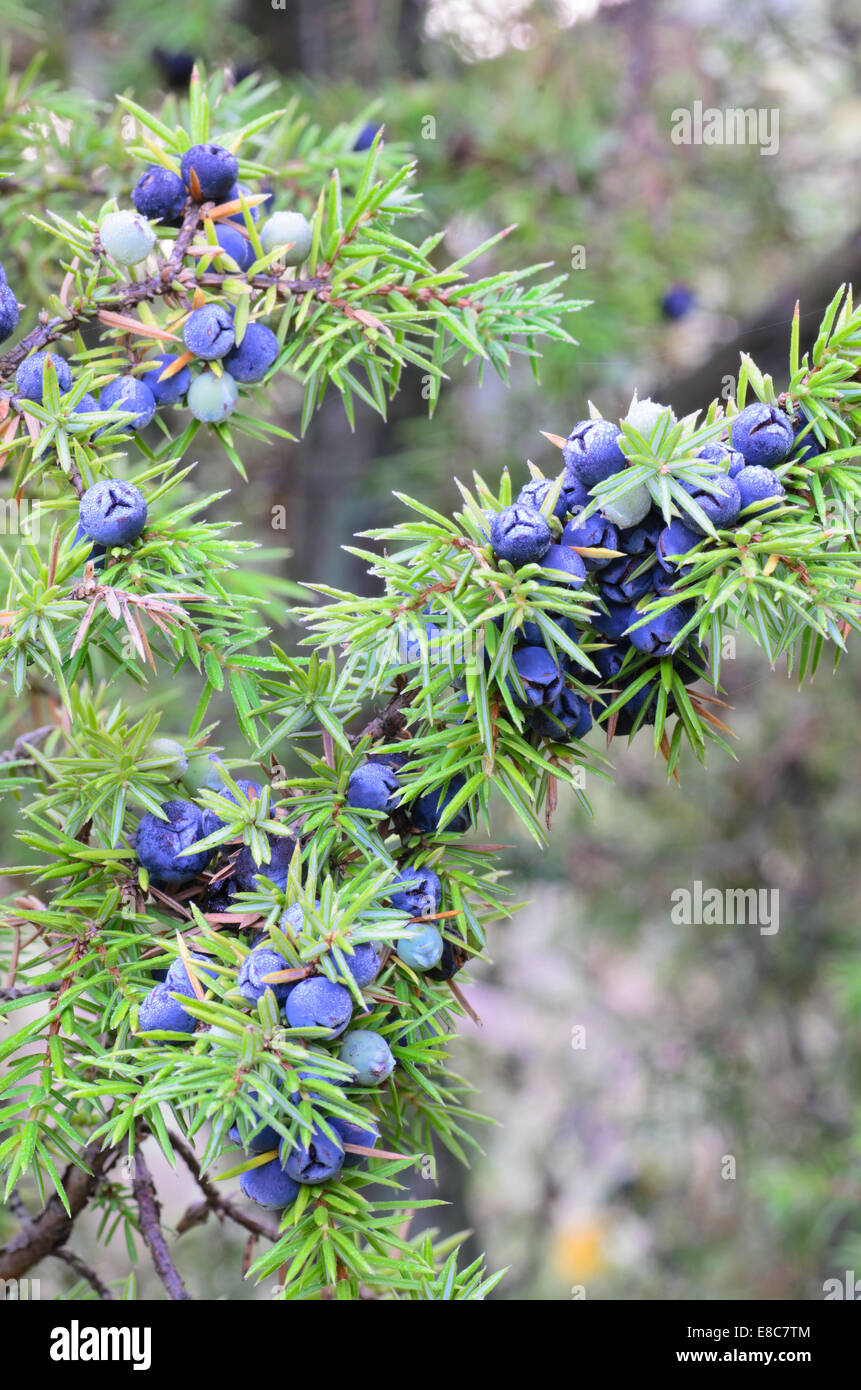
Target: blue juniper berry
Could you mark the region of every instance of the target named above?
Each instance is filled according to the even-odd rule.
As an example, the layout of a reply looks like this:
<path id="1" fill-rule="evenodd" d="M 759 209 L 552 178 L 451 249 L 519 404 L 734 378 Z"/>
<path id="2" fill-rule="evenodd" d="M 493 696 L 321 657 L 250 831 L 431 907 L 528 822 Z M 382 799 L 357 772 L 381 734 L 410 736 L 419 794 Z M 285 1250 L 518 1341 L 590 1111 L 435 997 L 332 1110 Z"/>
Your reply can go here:
<path id="1" fill-rule="evenodd" d="M 263 379 L 278 357 L 279 349 L 278 339 L 274 333 L 264 325 L 257 323 L 252 323 L 247 325 L 242 342 L 232 348 L 225 358 L 224 365 L 235 381 L 245 384 L 251 384 Z"/>
<path id="2" fill-rule="evenodd" d="M 224 357 L 235 345 L 235 336 L 232 310 L 222 304 L 209 303 L 191 312 L 182 330 L 186 348 L 196 356 L 206 360 L 214 360 Z"/>
<path id="3" fill-rule="evenodd" d="M 314 976 L 300 981 L 291 991 L 286 1001 L 285 1012 L 289 1027 L 298 1029 L 325 1028 L 330 1039 L 339 1036 L 347 1027 L 352 1014 L 353 1004 L 352 996 L 344 986 L 333 982 L 324 976 Z"/>
<path id="4" fill-rule="evenodd" d="M 293 1204 L 300 1191 L 300 1186 L 282 1167 L 281 1160 L 279 1156 L 267 1163 L 245 1170 L 240 1176 L 240 1189 L 245 1196 L 260 1206 L 272 1210 L 281 1210 Z"/>
<path id="5" fill-rule="evenodd" d="M 140 381 L 150 390 L 157 406 L 173 405 L 179 402 L 187 393 L 191 380 L 191 374 L 188 366 L 184 366 L 170 376 L 162 379 L 162 374 L 178 360 L 177 354 L 163 353 L 146 361 L 150 369 L 140 377 Z"/>
<path id="6" fill-rule="evenodd" d="M 319 1127 L 315 1126 L 307 1143 L 300 1141 L 295 1148 L 282 1141 L 281 1158 L 286 1174 L 299 1184 L 312 1184 L 321 1183 L 336 1175 L 343 1165 L 345 1156 L 341 1139 L 328 1137 Z"/>
<path id="7" fill-rule="evenodd" d="M 592 487 L 618 472 L 626 466 L 627 460 L 620 447 L 621 432 L 618 426 L 607 420 L 599 419 L 591 419 L 578 422 L 567 437 L 563 451 L 563 459 L 568 471 L 574 473 L 585 486 Z"/>
<path id="8" fill-rule="evenodd" d="M 79 505 L 79 525 L 82 533 L 103 546 L 128 545 L 142 533 L 146 524 L 148 512 L 144 496 L 135 485 L 119 479 L 104 479 L 92 485 L 82 496 Z"/>
<path id="9" fill-rule="evenodd" d="M 743 455 L 748 464 L 771 466 L 786 458 L 794 442 L 794 434 L 792 422 L 789 416 L 777 407 L 764 402 L 756 402 L 742 410 L 729 422 L 729 430 L 732 447 Z"/>
<path id="10" fill-rule="evenodd" d="M 100 409 L 132 414 L 133 418 L 122 426 L 123 430 L 139 431 L 145 428 L 152 420 L 156 410 L 156 400 L 148 385 L 138 378 L 131 376 L 121 376 L 108 383 L 101 391 L 99 402 Z"/>
<path id="11" fill-rule="evenodd" d="M 742 511 L 756 503 L 762 502 L 768 499 L 774 499 L 769 506 L 759 506 L 754 516 L 759 517 L 781 505 L 785 496 L 785 488 L 779 477 L 770 469 L 764 466 L 750 465 L 739 472 L 735 480 L 739 490 Z"/>
<path id="12" fill-rule="evenodd" d="M 455 797 L 459 795 L 466 784 L 462 774 L 456 774 L 449 779 L 446 788 L 434 788 L 415 799 L 408 808 L 413 827 L 419 832 L 425 834 L 432 834 L 438 830 L 441 817 Z M 470 828 L 471 818 L 468 805 L 463 805 L 447 822 L 443 829 L 443 834 L 463 834 Z"/>
<path id="13" fill-rule="evenodd" d="M 55 352 L 36 352 L 23 360 L 17 369 L 15 379 L 18 395 L 42 404 L 44 385 L 44 373 L 46 365 L 50 361 L 56 373 L 59 393 L 64 395 L 72 386 L 72 374 L 68 363 Z"/>
<path id="14" fill-rule="evenodd" d="M 185 186 L 197 201 L 221 201 L 227 198 L 237 180 L 238 162 L 235 156 L 222 146 L 212 143 L 194 145 L 182 155 L 180 166 L 181 175 Z M 196 188 L 192 180 L 192 171 L 196 177 Z"/>
<path id="15" fill-rule="evenodd" d="M 685 482 L 681 485 L 716 529 L 722 529 L 731 526 L 737 519 L 741 505 L 739 491 L 735 481 L 722 471 L 708 472 L 698 482 Z M 705 527 L 690 514 L 686 514 L 684 520 L 687 527 L 701 535 L 707 534 Z"/>
<path id="16" fill-rule="evenodd" d="M 403 886 L 397 888 L 393 885 L 390 898 L 393 907 L 415 917 L 429 916 L 438 911 L 441 895 L 441 884 L 436 872 L 426 867 L 419 868 L 405 867 L 399 872 L 394 882 Z"/>
<path id="17" fill-rule="evenodd" d="M 399 781 L 396 770 L 380 762 L 365 762 L 353 771 L 350 776 L 347 789 L 347 803 L 351 808 L 391 812 L 398 803 Z"/>
<path id="18" fill-rule="evenodd" d="M 132 202 L 139 213 L 148 219 L 158 219 L 166 226 L 174 226 L 180 223 L 188 194 L 183 181 L 178 174 L 158 164 L 150 164 L 138 180 L 131 194 Z"/>
<path id="19" fill-rule="evenodd" d="M 151 812 L 146 813 L 138 823 L 136 838 L 136 853 L 141 864 L 147 869 L 152 883 L 158 887 L 178 887 L 190 881 L 205 868 L 211 857 L 211 850 L 201 850 L 189 855 L 182 853 L 206 835 L 201 810 L 192 803 L 178 800 L 163 802 L 161 808 L 168 819 L 163 820 Z"/>
<path id="20" fill-rule="evenodd" d="M 575 512 L 562 531 L 561 544 L 568 547 L 613 550 L 620 550 L 618 529 L 599 513 L 595 512 L 584 520 Z M 581 558 L 587 571 L 593 571 L 601 569 L 610 563 L 611 557 L 591 556 L 582 555 Z"/>
<path id="21" fill-rule="evenodd" d="M 491 528 L 491 544 L 498 557 L 518 567 L 541 560 L 551 546 L 551 534 L 549 524 L 543 515 L 533 507 L 519 502 L 503 509 L 493 517 Z"/>
<path id="22" fill-rule="evenodd" d="M 635 621 L 639 620 L 639 625 L 634 627 L 629 635 L 630 642 L 639 651 L 647 655 L 660 656 L 667 655 L 681 631 L 691 619 L 692 609 L 687 605 L 679 604 L 660 613 L 647 616 L 643 622 L 641 615 L 635 615 Z"/>

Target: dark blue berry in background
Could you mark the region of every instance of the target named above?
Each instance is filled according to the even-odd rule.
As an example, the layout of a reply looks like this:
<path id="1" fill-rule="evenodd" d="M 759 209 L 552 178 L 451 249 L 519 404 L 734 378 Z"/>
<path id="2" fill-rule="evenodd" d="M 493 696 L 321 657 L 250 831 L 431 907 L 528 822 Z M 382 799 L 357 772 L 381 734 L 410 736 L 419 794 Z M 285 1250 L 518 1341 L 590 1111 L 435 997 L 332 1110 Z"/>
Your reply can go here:
<path id="1" fill-rule="evenodd" d="M 450 779 L 445 791 L 441 788 L 436 788 L 417 798 L 408 809 L 413 826 L 421 833 L 432 834 L 437 830 L 440 818 L 450 803 L 462 790 L 465 785 L 465 779 L 461 774 L 457 774 Z M 443 833 L 456 834 L 464 833 L 469 829 L 471 821 L 468 807 L 463 805 L 446 824 Z"/>
<path id="2" fill-rule="evenodd" d="M 237 182 L 230 190 L 225 201 L 239 201 L 240 197 L 247 199 L 253 195 L 253 190 L 247 186 Z M 248 209 L 252 221 L 256 224 L 259 220 L 261 213 L 261 208 L 267 209 L 272 201 L 272 190 L 260 189 L 260 193 L 267 193 L 267 201 L 261 204 L 257 204 Z M 231 214 L 225 221 L 236 223 L 244 227 L 245 223 L 244 211 L 240 210 L 236 213 Z"/>
<path id="3" fill-rule="evenodd" d="M 564 497 L 568 514 L 572 514 L 579 509 L 583 508 L 592 500 L 590 490 L 577 474 L 566 468 L 563 478 L 561 493 Z"/>
<path id="4" fill-rule="evenodd" d="M 406 867 L 399 872 L 395 881 L 397 888 L 393 885 L 390 897 L 393 907 L 414 917 L 430 916 L 438 910 L 441 894 L 440 880 L 434 871 L 426 867 L 420 868 Z"/>
<path id="5" fill-rule="evenodd" d="M 561 541 L 562 546 L 614 550 L 620 550 L 618 531 L 615 526 L 597 512 L 592 514 L 582 522 L 575 513 L 562 531 Z M 586 570 L 598 570 L 609 564 L 611 557 L 580 556 Z"/>
<path id="6" fill-rule="evenodd" d="M 798 462 L 804 465 L 825 451 L 826 446 L 820 442 L 810 427 L 810 419 L 802 407 L 797 407 L 795 416 L 793 420 L 794 458 Z M 798 440 L 803 433 L 803 439 L 799 447 Z"/>
<path id="7" fill-rule="evenodd" d="M 367 762 L 354 770 L 349 779 L 346 798 L 349 806 L 358 809 L 366 809 L 376 811 L 391 811 L 397 803 L 397 795 L 399 788 L 399 781 L 396 772 L 385 764 Z"/>
<path id="8" fill-rule="evenodd" d="M 580 588 L 586 580 L 586 568 L 583 558 L 565 544 L 554 544 L 549 547 L 542 559 L 542 568 L 546 574 L 545 582 L 558 585 L 566 585 L 573 588 Z"/>
<path id="9" fill-rule="evenodd" d="M 611 641 L 619 641 L 636 616 L 630 605 L 607 602 L 605 611 L 600 610 L 593 615 L 592 624 L 600 633 Z"/>
<path id="10" fill-rule="evenodd" d="M 323 1182 L 335 1175 L 343 1165 L 345 1155 L 341 1142 L 324 1134 L 320 1128 L 315 1126 L 306 1145 L 299 1140 L 298 1147 L 292 1148 L 285 1142 L 281 1145 L 281 1159 L 287 1174 L 298 1183 L 311 1184 Z"/>
<path id="11" fill-rule="evenodd" d="M 183 994 L 189 997 L 195 996 L 195 991 L 185 961 L 180 957 L 172 962 L 166 973 L 165 982 L 168 989 L 173 992 Z M 199 953 L 191 952 L 190 959 L 200 967 L 196 972 L 201 987 L 206 989 L 208 980 L 216 980 L 217 972 L 208 968 L 210 958 Z"/>
<path id="12" fill-rule="evenodd" d="M 260 1206 L 272 1210 L 280 1210 L 292 1205 L 299 1193 L 299 1185 L 282 1169 L 281 1158 L 277 1157 L 267 1163 L 246 1170 L 240 1176 L 240 1188 L 243 1194 Z"/>
<path id="13" fill-rule="evenodd" d="M 221 249 L 234 260 L 241 270 L 247 270 L 256 258 L 256 253 L 249 238 L 242 233 L 238 227 L 220 223 L 215 230 L 216 241 Z"/>
<path id="14" fill-rule="evenodd" d="M 522 488 L 517 498 L 517 503 L 525 505 L 540 511 L 543 504 L 555 482 L 548 479 L 534 479 Z M 562 521 L 569 510 L 567 497 L 563 486 L 560 490 L 556 503 L 553 509 L 553 514 Z"/>
<path id="15" fill-rule="evenodd" d="M 619 544 L 618 548 L 627 554 L 643 556 L 652 551 L 656 545 L 657 539 L 665 524 L 662 514 L 658 511 L 652 509 L 640 524 L 618 531 Z"/>
<path id="16" fill-rule="evenodd" d="M 559 742 L 573 737 L 582 739 L 589 731 L 592 724 L 592 717 L 587 701 L 567 687 L 563 687 L 558 696 L 550 704 L 541 706 L 529 715 L 529 726 L 542 737 Z"/>
<path id="17" fill-rule="evenodd" d="M 380 1137 L 377 1129 L 370 1127 L 372 1123 L 369 1116 L 369 1128 L 356 1123 L 333 1116 L 331 1120 L 332 1126 L 338 1133 L 344 1145 L 353 1145 L 368 1148 L 374 1148 Z M 361 1165 L 365 1160 L 362 1155 L 347 1153 L 344 1162 L 344 1167 L 355 1167 Z"/>
<path id="18" fill-rule="evenodd" d="M 379 973 L 381 966 L 381 960 L 373 943 L 367 942 L 358 944 L 351 953 L 346 951 L 343 952 L 346 964 L 346 971 L 341 970 L 333 954 L 329 953 L 327 958 L 339 980 L 346 982 L 346 973 L 350 975 L 360 990 L 372 983 Z"/>
<path id="19" fill-rule="evenodd" d="M 147 1032 L 156 1030 L 186 1033 L 192 1033 L 196 1026 L 196 1020 L 183 1007 L 180 1001 L 172 999 L 167 985 L 161 984 L 156 986 L 149 992 L 141 1003 L 138 1010 L 138 1023 L 140 1031 Z"/>
<path id="20" fill-rule="evenodd" d="M 760 516 L 780 506 L 785 496 L 785 489 L 780 479 L 771 469 L 763 466 L 749 465 L 738 473 L 735 480 L 740 495 L 742 511 L 754 503 L 770 499 L 776 499 L 771 505 L 757 508 L 756 516 Z"/>
<path id="21" fill-rule="evenodd" d="M 613 560 L 599 572 L 598 582 L 602 596 L 610 603 L 619 604 L 633 604 L 653 588 L 652 569 L 645 567 L 644 557 L 636 556 L 623 556 Z"/>
<path id="22" fill-rule="evenodd" d="M 523 689 L 523 695 L 514 690 L 513 681 L 510 685 L 513 702 L 520 707 L 535 707 L 551 703 L 560 693 L 562 686 L 562 672 L 551 654 L 542 646 L 526 646 L 514 652 L 513 665 Z"/>
<path id="23" fill-rule="evenodd" d="M 693 308 L 696 302 L 696 296 L 691 288 L 682 284 L 677 284 L 670 287 L 663 296 L 661 302 L 661 310 L 665 318 L 672 320 L 678 320 L 687 316 Z"/>
<path id="24" fill-rule="evenodd" d="M 682 629 L 690 620 L 693 611 L 688 606 L 680 604 L 659 614 L 650 615 L 638 626 L 634 627 L 629 635 L 632 645 L 645 654 L 656 656 L 666 655 Z M 638 620 L 636 614 L 634 620 Z"/>
<path id="25" fill-rule="evenodd" d="M 272 1149 L 277 1149 L 281 1141 L 281 1137 L 271 1125 L 265 1124 L 249 1137 L 245 1146 L 247 1152 L 259 1153 L 266 1152 Z M 254 1112 L 254 1125 L 260 1125 L 263 1119 L 263 1113 L 259 1103 L 259 1093 L 251 1089 L 247 1094 L 247 1099 L 253 1103 L 252 1107 Z M 229 1131 L 229 1137 L 232 1142 L 241 1145 L 242 1141 L 238 1125 L 234 1124 Z"/>
<path id="26" fill-rule="evenodd" d="M 237 888 L 242 891 L 251 892 L 257 889 L 259 876 L 265 877 L 276 884 L 282 891 L 286 889 L 290 865 L 297 842 L 292 837 L 270 834 L 269 839 L 271 857 L 269 863 L 258 865 L 255 861 L 249 847 L 243 846 L 237 858 L 234 871 Z"/>
<path id="27" fill-rule="evenodd" d="M 656 553 L 659 566 L 668 574 L 683 575 L 690 572 L 690 566 L 681 566 L 678 562 L 678 557 L 683 555 L 700 543 L 702 537 L 691 529 L 680 519 L 675 519 L 662 530 L 657 540 Z"/>
<path id="28" fill-rule="evenodd" d="M 353 145 L 354 152 L 361 152 L 370 149 L 377 134 L 382 127 L 372 122 L 368 122 L 361 129 Z"/>
<path id="29" fill-rule="evenodd" d="M 243 961 L 238 972 L 237 986 L 244 999 L 251 1003 L 255 1003 L 263 996 L 267 989 L 271 989 L 279 1005 L 283 1005 L 294 986 L 291 982 L 277 982 L 267 983 L 264 977 L 290 968 L 290 962 L 268 945 L 261 945 L 253 949 Z"/>
<path id="30" fill-rule="evenodd" d="M 188 87 L 191 79 L 195 61 L 194 55 L 187 50 L 173 52 L 157 47 L 153 51 L 152 57 L 168 85 L 173 89 L 180 91 Z"/>

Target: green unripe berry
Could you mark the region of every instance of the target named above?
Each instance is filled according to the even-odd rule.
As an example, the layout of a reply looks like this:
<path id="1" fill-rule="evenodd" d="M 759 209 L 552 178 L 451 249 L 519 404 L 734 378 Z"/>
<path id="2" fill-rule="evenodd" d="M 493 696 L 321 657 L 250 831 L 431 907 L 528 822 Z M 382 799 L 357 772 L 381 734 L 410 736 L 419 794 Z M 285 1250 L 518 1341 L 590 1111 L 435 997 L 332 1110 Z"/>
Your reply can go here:
<path id="1" fill-rule="evenodd" d="M 307 218 L 299 212 L 280 211 L 275 213 L 264 223 L 260 233 L 261 244 L 265 253 L 268 254 L 292 242 L 290 249 L 285 252 L 284 259 L 287 264 L 300 265 L 310 253 L 313 235 L 312 228 Z"/>
<path id="2" fill-rule="evenodd" d="M 442 956 L 444 945 L 443 937 L 435 926 L 428 925 L 411 937 L 400 938 L 396 944 L 397 954 L 404 963 L 415 970 L 422 971 L 429 970 L 438 965 Z"/>
<path id="3" fill-rule="evenodd" d="M 138 264 L 151 252 L 156 242 L 156 233 L 148 221 L 138 213 L 130 210 L 122 210 L 107 214 L 100 225 L 99 234 L 103 249 L 117 263 L 128 266 Z"/>
<path id="4" fill-rule="evenodd" d="M 202 373 L 192 382 L 187 395 L 187 404 L 192 413 L 198 420 L 209 423 L 219 423 L 228 417 L 234 408 L 240 391 L 235 381 L 226 371 L 219 376 L 212 372 L 207 371 Z"/>
<path id="5" fill-rule="evenodd" d="M 146 758 L 172 759 L 160 771 L 172 782 L 180 780 L 188 770 L 189 762 L 182 745 L 172 738 L 166 737 L 157 737 L 150 742 L 145 751 Z"/>
<path id="6" fill-rule="evenodd" d="M 219 792 L 224 791 L 224 783 L 219 771 L 222 764 L 221 758 L 215 753 L 204 752 L 195 754 L 189 758 L 187 770 L 182 776 L 183 784 L 193 797 L 204 787 Z"/>
<path id="7" fill-rule="evenodd" d="M 652 505 L 652 499 L 646 485 L 638 485 L 628 493 L 602 505 L 601 514 L 613 524 L 623 529 L 627 529 L 638 524 L 647 515 Z"/>

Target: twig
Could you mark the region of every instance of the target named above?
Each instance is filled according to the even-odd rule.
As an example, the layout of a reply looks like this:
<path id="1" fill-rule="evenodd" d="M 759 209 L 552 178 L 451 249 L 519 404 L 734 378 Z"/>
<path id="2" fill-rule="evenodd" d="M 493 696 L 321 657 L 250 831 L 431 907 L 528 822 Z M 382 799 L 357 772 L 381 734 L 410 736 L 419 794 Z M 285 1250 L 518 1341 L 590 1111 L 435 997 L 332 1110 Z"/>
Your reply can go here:
<path id="1" fill-rule="evenodd" d="M 189 202 L 182 225 L 170 253 L 156 273 L 139 281 L 124 281 L 114 294 L 87 302 L 73 304 L 66 315 L 45 316 L 35 328 L 0 358 L 0 383 L 11 378 L 22 361 L 32 353 L 45 347 L 98 318 L 104 312 L 126 312 L 142 302 L 177 293 L 177 287 L 193 289 L 200 285 L 219 286 L 234 276 L 218 272 L 208 272 L 198 277 L 183 266 L 183 260 L 200 222 L 206 215 L 210 204 L 199 205 Z M 317 299 L 327 294 L 329 287 L 325 279 L 314 277 L 291 281 L 271 275 L 260 274 L 249 278 L 252 288 L 267 289 L 273 286 L 284 299 L 291 294 L 297 298 L 312 293 Z"/>
<path id="2" fill-rule="evenodd" d="M 49 724 L 22 735 L 17 738 L 10 749 L 0 752 L 0 762 L 8 762 L 17 760 L 25 756 L 27 752 L 27 745 L 37 746 L 46 739 L 48 735 L 59 727 L 55 724 Z"/>
<path id="3" fill-rule="evenodd" d="M 60 982 L 53 982 L 44 984 L 24 987 L 0 988 L 0 1003 L 14 1001 L 19 999 L 46 993 L 57 993 L 60 988 Z"/>
<path id="4" fill-rule="evenodd" d="M 187 1300 L 191 1298 L 171 1258 L 160 1224 L 160 1208 L 153 1181 L 144 1157 L 140 1143 L 135 1148 L 133 1191 L 138 1208 L 142 1235 L 151 1255 L 157 1273 L 172 1300 Z"/>
<path id="5" fill-rule="evenodd" d="M 366 725 L 351 741 L 356 744 L 362 739 L 367 738 L 374 742 L 380 741 L 385 742 L 391 741 L 404 726 L 406 722 L 402 710 L 413 698 L 411 694 L 403 690 L 404 678 L 398 677 L 399 687 L 387 706 Z"/>
<path id="6" fill-rule="evenodd" d="M 53 1256 L 61 1260 L 76 1272 L 79 1276 L 87 1281 L 102 1300 L 113 1300 L 114 1296 L 106 1284 L 102 1281 L 97 1272 L 85 1263 L 77 1254 L 65 1247 L 61 1247 L 52 1252 Z"/>
<path id="7" fill-rule="evenodd" d="M 62 1182 L 69 1206 L 69 1214 L 55 1193 L 38 1215 L 24 1225 L 12 1241 L 0 1250 L 0 1279 L 19 1279 L 42 1259 L 66 1244 L 76 1218 L 87 1205 L 105 1175 L 125 1151 L 125 1145 L 104 1149 L 99 1139 L 87 1146 L 81 1157 L 81 1166 L 70 1164 L 64 1171 Z"/>
<path id="8" fill-rule="evenodd" d="M 201 1170 L 198 1160 L 192 1148 L 172 1130 L 169 1135 L 171 1143 L 181 1156 L 186 1166 L 206 1199 L 206 1207 L 217 1214 L 226 1216 L 255 1235 L 260 1235 L 274 1243 L 279 1238 L 277 1229 L 272 1225 L 247 1214 L 222 1195 Z M 200 1218 L 186 1221 L 187 1214 L 179 1224 L 187 1228 L 194 1224 L 199 1224 Z M 199 1212 L 199 1208 L 194 1208 L 195 1215 Z"/>

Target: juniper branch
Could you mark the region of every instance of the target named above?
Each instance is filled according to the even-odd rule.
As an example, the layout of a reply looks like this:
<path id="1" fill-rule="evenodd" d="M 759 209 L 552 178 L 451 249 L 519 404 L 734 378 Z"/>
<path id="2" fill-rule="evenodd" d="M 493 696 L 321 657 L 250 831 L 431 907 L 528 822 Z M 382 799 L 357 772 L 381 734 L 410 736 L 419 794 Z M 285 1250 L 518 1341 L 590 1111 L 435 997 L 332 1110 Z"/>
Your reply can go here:
<path id="1" fill-rule="evenodd" d="M 64 1247 L 52 1251 L 52 1255 L 66 1264 L 81 1278 L 88 1282 L 101 1300 L 113 1300 L 113 1294 L 107 1285 L 103 1282 L 98 1273 L 73 1251 Z"/>
<path id="2" fill-rule="evenodd" d="M 173 1130 L 169 1136 L 173 1146 L 180 1154 L 186 1166 L 205 1197 L 205 1206 L 207 1210 L 227 1217 L 253 1234 L 261 1236 L 273 1242 L 279 1238 L 277 1228 L 247 1213 L 223 1196 L 202 1170 L 198 1159 L 190 1145 Z"/>
<path id="3" fill-rule="evenodd" d="M 161 1226 L 160 1207 L 153 1181 L 142 1151 L 141 1142 L 135 1145 L 133 1190 L 138 1209 L 142 1234 L 151 1256 L 157 1273 L 165 1287 L 171 1300 L 190 1300 L 190 1295 L 172 1260 Z"/>
<path id="4" fill-rule="evenodd" d="M 76 1219 L 88 1205 L 103 1179 L 125 1151 L 123 1145 L 107 1149 L 99 1138 L 87 1145 L 78 1164 L 70 1164 L 63 1174 L 62 1183 L 68 1204 L 68 1212 L 57 1194 L 53 1194 L 40 1212 L 26 1224 L 0 1252 L 0 1279 L 19 1279 L 41 1260 L 66 1245 Z"/>

